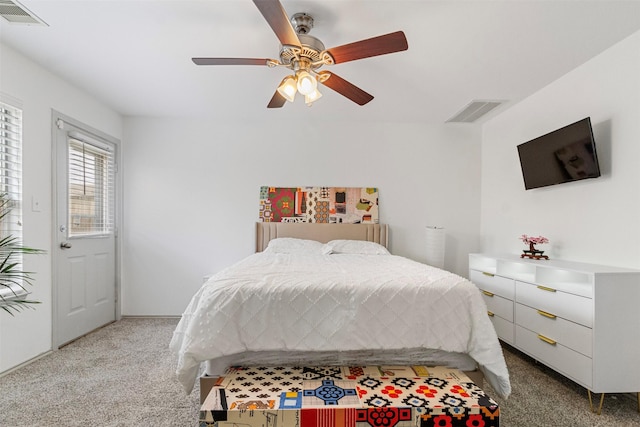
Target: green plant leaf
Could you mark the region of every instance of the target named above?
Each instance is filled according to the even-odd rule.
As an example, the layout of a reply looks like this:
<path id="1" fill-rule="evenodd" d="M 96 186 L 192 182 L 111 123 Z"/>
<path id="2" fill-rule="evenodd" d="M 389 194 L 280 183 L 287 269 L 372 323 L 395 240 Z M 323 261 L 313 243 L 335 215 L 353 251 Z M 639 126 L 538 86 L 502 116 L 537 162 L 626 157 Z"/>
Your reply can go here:
<path id="1" fill-rule="evenodd" d="M 26 308 L 33 308 L 29 305 L 41 303 L 37 301 L 24 299 L 24 294 L 16 292 L 16 288 L 21 288 L 24 292 L 28 292 L 24 285 L 32 285 L 33 277 L 34 273 L 21 270 L 21 256 L 28 254 L 43 254 L 47 251 L 32 248 L 22 245 L 18 238 L 12 235 L 0 237 L 0 288 L 7 288 L 13 293 L 14 297 L 0 296 L 0 308 L 13 316 L 16 313 Z M 12 202 L 8 199 L 6 194 L 0 194 L 0 222 L 11 212 Z"/>

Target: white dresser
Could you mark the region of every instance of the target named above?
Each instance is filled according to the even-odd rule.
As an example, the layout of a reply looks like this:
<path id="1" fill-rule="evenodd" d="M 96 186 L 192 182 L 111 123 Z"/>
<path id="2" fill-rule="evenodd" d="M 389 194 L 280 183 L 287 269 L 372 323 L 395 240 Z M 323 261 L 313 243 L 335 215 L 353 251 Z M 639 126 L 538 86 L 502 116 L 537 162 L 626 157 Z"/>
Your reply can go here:
<path id="1" fill-rule="evenodd" d="M 469 254 L 469 277 L 483 293 L 492 322 L 500 339 L 548 366 L 595 393 L 613 393 L 640 392 L 640 271 L 607 266 L 557 260 L 532 260 L 509 255 Z"/>

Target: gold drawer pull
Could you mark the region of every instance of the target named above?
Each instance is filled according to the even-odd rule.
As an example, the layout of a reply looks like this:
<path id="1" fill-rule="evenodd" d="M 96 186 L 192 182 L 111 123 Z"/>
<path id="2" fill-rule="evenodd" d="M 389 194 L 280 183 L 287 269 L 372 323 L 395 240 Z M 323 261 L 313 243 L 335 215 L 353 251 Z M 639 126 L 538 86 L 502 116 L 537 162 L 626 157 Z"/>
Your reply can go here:
<path id="1" fill-rule="evenodd" d="M 538 334 L 537 337 L 541 340 L 551 345 L 555 345 L 554 346 L 558 343 L 556 341 L 544 336 L 540 334 Z"/>
<path id="2" fill-rule="evenodd" d="M 545 317 L 552 319 L 556 319 L 557 316 L 553 314 L 541 310 L 537 310 L 538 314 L 539 314 Z"/>
<path id="3" fill-rule="evenodd" d="M 494 294 L 488 291 L 483 290 L 483 292 L 482 290 L 483 294 L 489 297 L 493 297 L 494 295 Z"/>
<path id="4" fill-rule="evenodd" d="M 491 277 L 494 277 L 495 275 L 491 273 L 486 272 L 482 272 L 483 275 Z"/>
<path id="5" fill-rule="evenodd" d="M 538 289 L 550 292 L 556 292 L 556 289 L 555 289 L 548 287 L 540 285 L 537 286 Z"/>
<path id="6" fill-rule="evenodd" d="M 489 317 L 493 317 L 495 314 L 493 312 L 489 311 L 487 312 Z"/>

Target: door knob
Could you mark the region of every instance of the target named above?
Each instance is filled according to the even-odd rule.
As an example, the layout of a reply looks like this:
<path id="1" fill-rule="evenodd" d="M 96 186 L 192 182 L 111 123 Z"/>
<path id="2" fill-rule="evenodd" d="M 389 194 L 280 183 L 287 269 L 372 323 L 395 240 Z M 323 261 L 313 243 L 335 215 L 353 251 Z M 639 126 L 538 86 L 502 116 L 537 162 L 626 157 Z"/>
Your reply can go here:
<path id="1" fill-rule="evenodd" d="M 64 249 L 68 249 L 72 247 L 72 245 L 68 242 L 62 242 L 60 245 L 61 248 Z"/>

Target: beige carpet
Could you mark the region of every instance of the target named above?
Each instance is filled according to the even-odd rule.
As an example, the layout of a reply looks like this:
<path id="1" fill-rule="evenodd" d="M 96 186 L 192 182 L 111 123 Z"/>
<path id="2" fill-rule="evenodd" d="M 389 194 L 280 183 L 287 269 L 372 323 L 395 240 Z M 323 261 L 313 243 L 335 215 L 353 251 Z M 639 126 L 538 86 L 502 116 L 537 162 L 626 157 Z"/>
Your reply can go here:
<path id="1" fill-rule="evenodd" d="M 80 339 L 64 348 L 0 378 L 0 427 L 39 426 L 197 426 L 199 389 L 187 396 L 174 378 L 175 360 L 167 347 L 178 319 L 126 318 Z M 501 405 L 501 426 L 564 426 L 581 427 L 640 426 L 640 415 L 637 411 L 637 402 L 628 395 L 607 395 L 602 416 L 589 413 L 587 391 L 511 349 L 506 349 L 505 354 L 511 377 L 513 393 L 508 400 L 498 399 L 485 384 L 487 390 Z"/>

